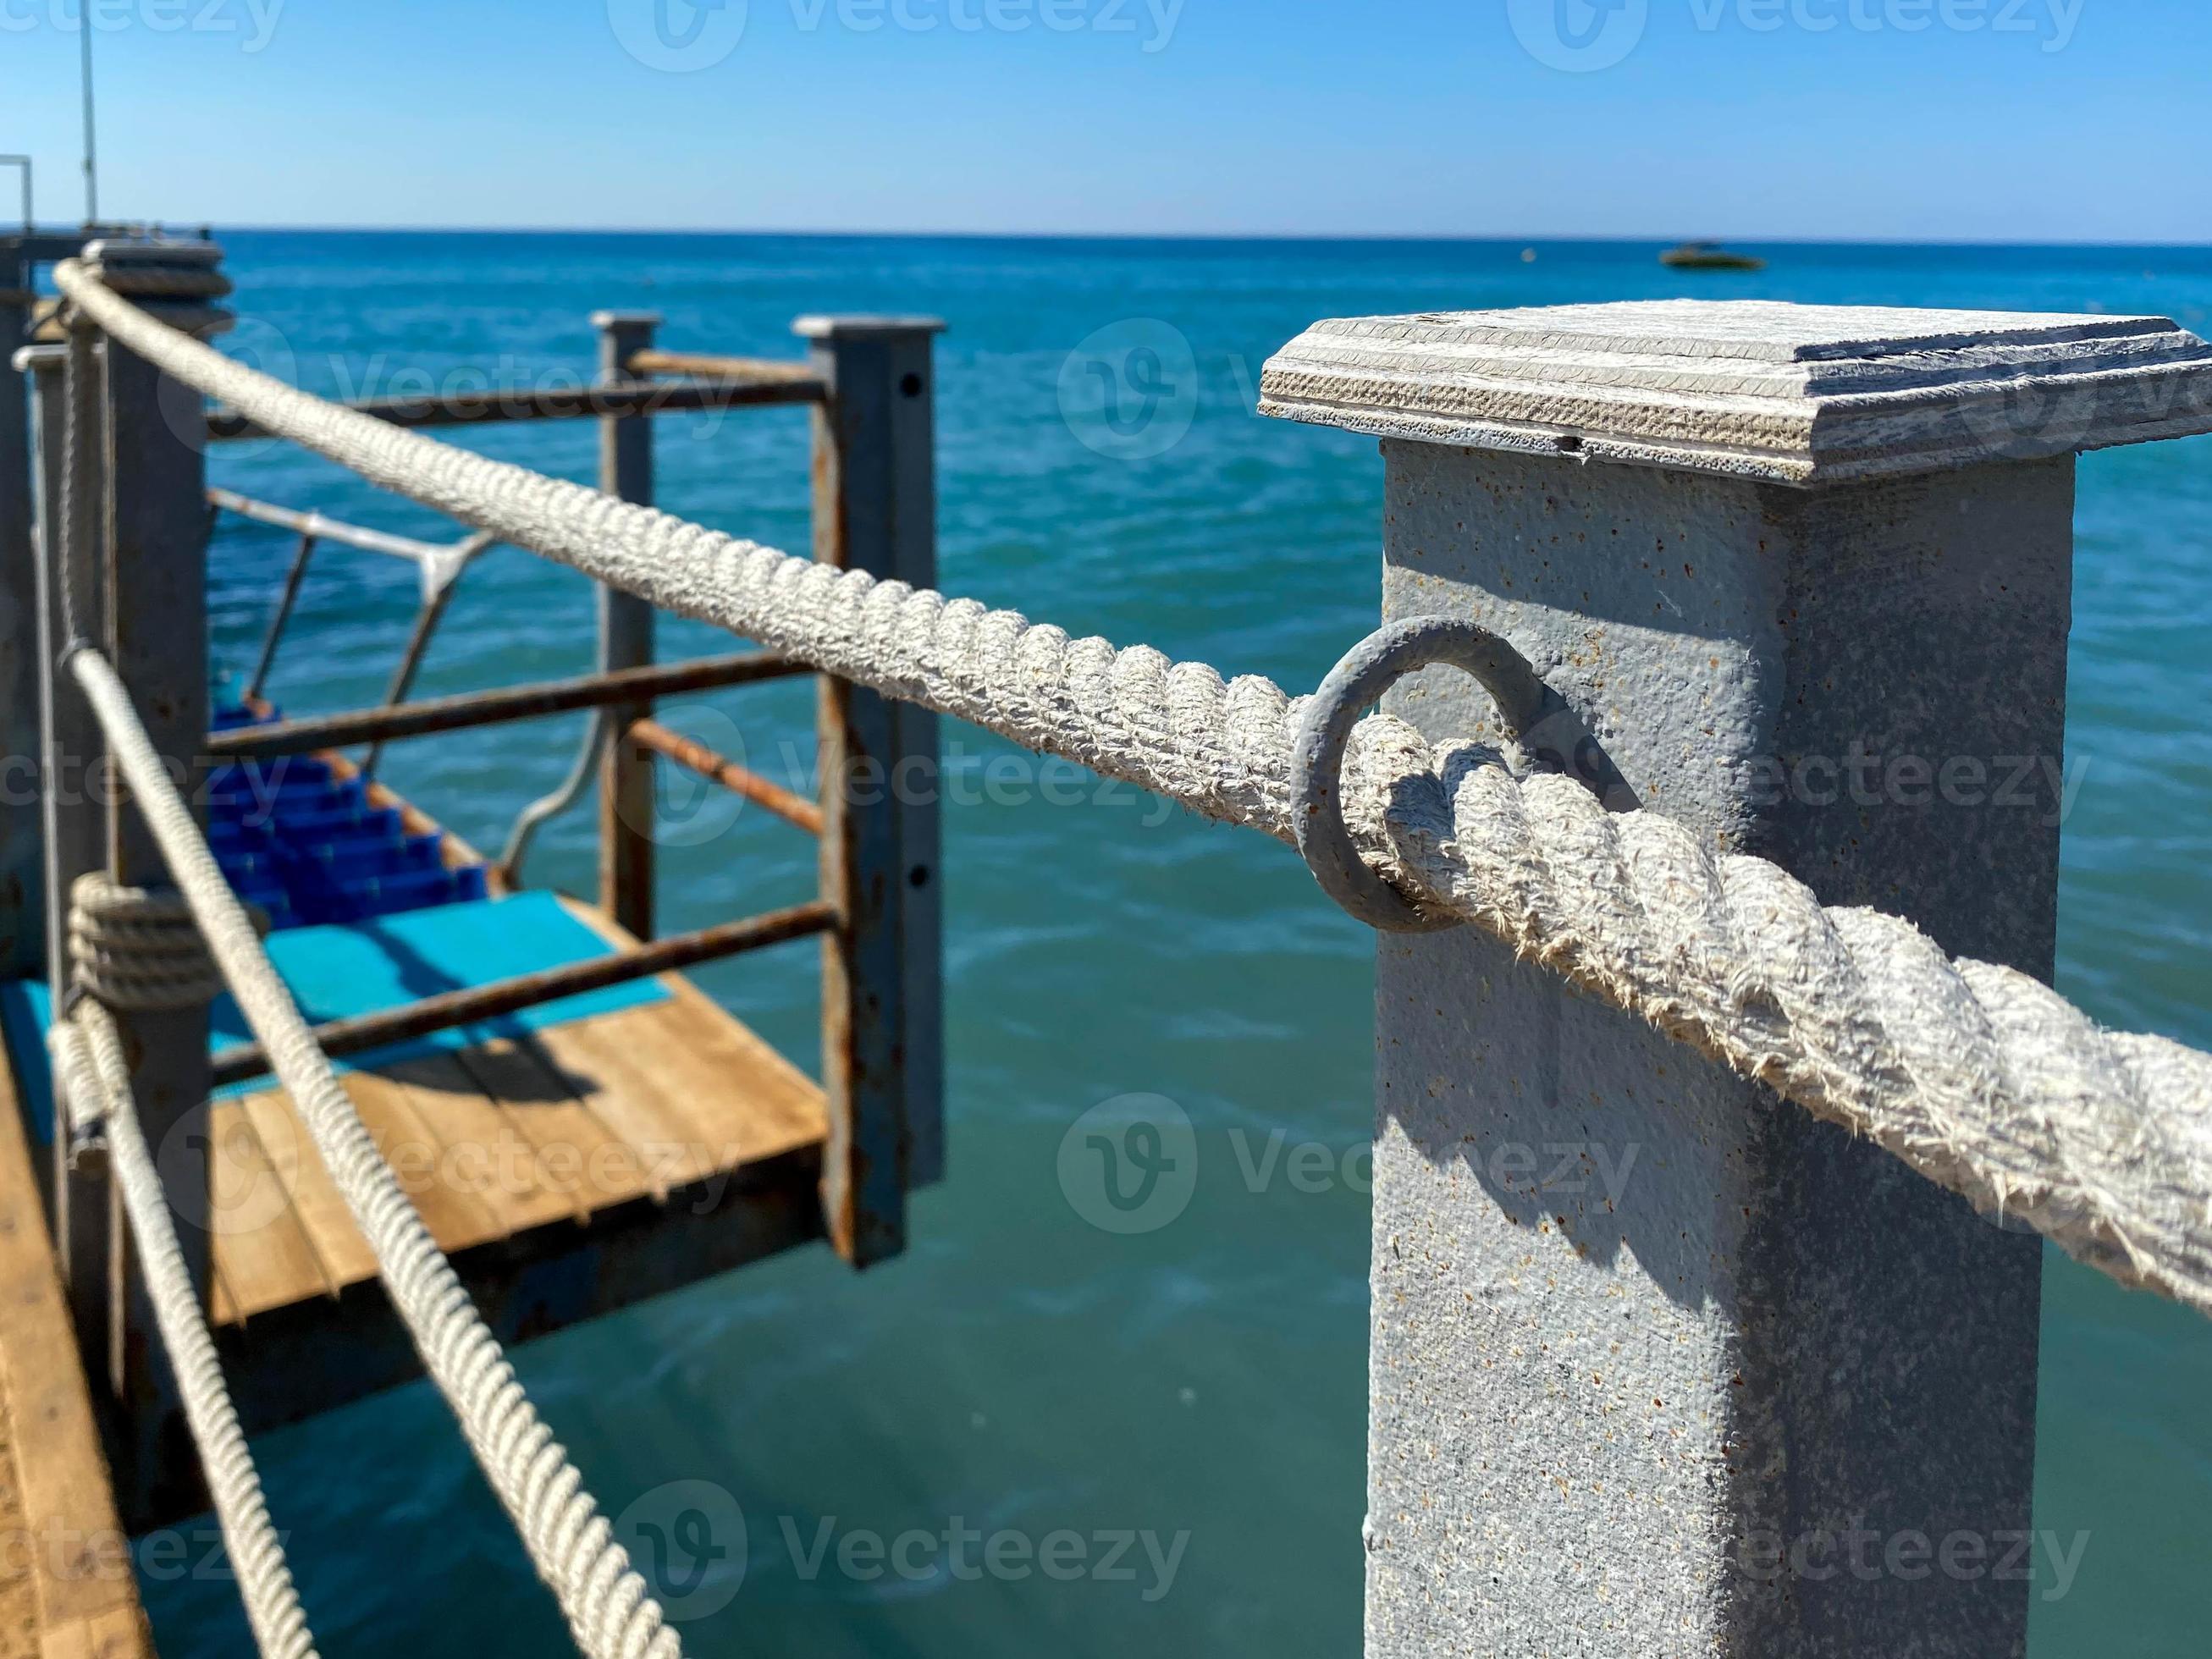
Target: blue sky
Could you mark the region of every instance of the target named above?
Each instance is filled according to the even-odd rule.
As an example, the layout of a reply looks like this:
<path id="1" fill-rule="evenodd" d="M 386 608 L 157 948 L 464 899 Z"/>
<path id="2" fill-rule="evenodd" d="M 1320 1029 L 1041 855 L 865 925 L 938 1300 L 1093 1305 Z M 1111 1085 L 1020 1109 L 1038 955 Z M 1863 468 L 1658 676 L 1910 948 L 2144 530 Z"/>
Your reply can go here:
<path id="1" fill-rule="evenodd" d="M 235 224 L 466 225 L 1048 232 L 2002 240 L 2212 241 L 2212 6 L 2203 0 L 730 0 L 697 12 L 684 0 L 89 0 L 96 15 L 105 211 Z M 0 0 L 0 149 L 36 155 L 43 215 L 78 214 L 76 0 Z"/>

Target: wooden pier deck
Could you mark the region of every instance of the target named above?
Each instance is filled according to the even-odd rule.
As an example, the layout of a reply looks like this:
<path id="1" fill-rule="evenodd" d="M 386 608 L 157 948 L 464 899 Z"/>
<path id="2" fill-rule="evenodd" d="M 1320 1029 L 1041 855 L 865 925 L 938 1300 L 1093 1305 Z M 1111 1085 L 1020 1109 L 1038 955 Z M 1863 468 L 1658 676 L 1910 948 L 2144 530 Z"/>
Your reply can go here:
<path id="1" fill-rule="evenodd" d="M 680 975 L 661 975 L 659 999 L 451 1050 L 364 1063 L 341 1075 L 361 1117 L 502 1340 L 541 1334 L 822 1236 L 817 1186 L 828 1121 L 823 1095 L 811 1079 Z M 214 1115 L 213 1213 L 218 1218 L 210 1309 L 235 1398 L 249 1431 L 301 1419 L 415 1375 L 418 1364 L 376 1280 L 374 1263 L 285 1092 L 273 1088 L 219 1101 Z M 593 908 L 563 900 L 567 911 L 618 949 L 634 941 Z"/>
<path id="2" fill-rule="evenodd" d="M 539 1335 L 823 1236 L 818 1186 L 828 1113 L 814 1082 L 679 974 L 653 981 L 647 1000 L 462 1046 L 364 1059 L 341 1076 L 366 1125 L 502 1340 Z M 0 1659 L 138 1659 L 153 1654 L 88 1387 L 49 1240 L 18 1083 L 23 1057 L 0 1051 Z M 231 1389 L 249 1432 L 300 1419 L 415 1376 L 420 1365 L 377 1280 L 373 1261 L 285 1092 L 272 1087 L 220 1098 L 212 1113 L 213 1318 Z M 634 942 L 593 908 L 563 898 L 560 909 L 617 950 Z"/>
<path id="3" fill-rule="evenodd" d="M 0 1052 L 0 1659 L 141 1659 L 153 1653 L 93 1411 L 92 1402 L 56 1271 L 12 1066 Z"/>

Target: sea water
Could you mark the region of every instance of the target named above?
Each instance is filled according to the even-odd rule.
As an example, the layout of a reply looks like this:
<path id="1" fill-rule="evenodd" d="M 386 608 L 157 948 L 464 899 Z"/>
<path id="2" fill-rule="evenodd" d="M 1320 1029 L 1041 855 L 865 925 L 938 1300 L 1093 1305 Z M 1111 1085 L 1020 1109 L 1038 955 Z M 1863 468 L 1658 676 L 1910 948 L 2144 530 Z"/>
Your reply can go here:
<path id="1" fill-rule="evenodd" d="M 811 1248 L 531 1345 L 517 1356 L 533 1395 L 662 1587 L 695 1654 L 1344 1656 L 1360 1641 L 1372 946 L 1284 850 L 947 723 L 944 817 L 949 1180 L 915 1200 L 908 1254 L 863 1276 Z M 299 233 L 222 232 L 245 321 L 227 349 L 327 396 L 579 386 L 592 369 L 595 307 L 655 309 L 672 348 L 791 356 L 802 312 L 936 313 L 942 585 L 1060 625 L 1308 689 L 1376 618 L 1381 466 L 1372 441 L 1254 416 L 1265 356 L 1319 317 L 1692 295 L 1845 303 L 2163 313 L 2212 333 L 2212 249 L 1770 246 L 1763 274 L 1672 273 L 1646 246 Z M 2212 439 L 2093 455 L 2081 464 L 2057 983 L 2100 1021 L 2212 1046 Z M 2033 1653 L 2201 1655 L 2212 1534 L 2212 1324 L 2052 1255 L 2045 1285 Z M 558 1652 L 562 1628 L 434 1394 L 419 1384 L 259 1440 L 256 1449 L 325 1654 Z M 671 511 L 793 550 L 808 545 L 806 416 L 759 410 L 659 421 L 659 500 Z M 425 695 L 581 672 L 592 656 L 591 592 L 577 575 L 501 549 L 468 574 L 422 673 Z M 660 923 L 690 927 L 810 896 L 812 846 L 787 826 L 661 768 Z M 379 698 L 419 595 L 408 565 L 331 547 L 318 556 L 270 686 L 290 712 L 330 711 Z M 465 837 L 495 848 L 519 805 L 562 776 L 582 729 L 574 717 L 394 745 L 388 778 Z M 1188 1120 L 1190 1180 L 1171 1218 L 1131 1225 L 1066 1151 L 1081 1115 L 1133 1096 L 1155 1121 Z M 793 787 L 811 787 L 809 694 L 785 684 L 672 701 L 666 722 Z M 251 495 L 438 540 L 453 527 L 283 445 L 219 447 L 211 477 Z M 236 1652 L 245 1627 L 203 1521 L 141 1561 L 164 1653 Z M 284 535 L 228 520 L 210 554 L 216 666 L 249 666 L 291 549 Z M 811 1070 L 817 1049 L 814 949 L 802 945 L 699 972 L 699 981 Z M 464 431 L 453 441 L 580 481 L 595 473 L 590 422 Z M 588 891 L 594 866 L 588 809 L 552 826 L 529 867 L 532 881 Z M 663 621 L 665 657 L 728 648 L 711 630 Z"/>

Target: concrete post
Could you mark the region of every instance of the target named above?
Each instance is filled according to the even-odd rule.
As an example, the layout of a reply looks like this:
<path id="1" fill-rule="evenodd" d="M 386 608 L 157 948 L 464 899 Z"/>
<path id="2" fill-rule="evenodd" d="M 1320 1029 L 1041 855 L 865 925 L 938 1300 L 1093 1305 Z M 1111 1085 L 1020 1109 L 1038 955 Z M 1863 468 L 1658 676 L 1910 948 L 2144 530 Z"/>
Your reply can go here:
<path id="1" fill-rule="evenodd" d="M 614 921 L 637 938 L 648 939 L 653 933 L 654 860 L 653 834 L 655 809 L 652 753 L 628 740 L 629 728 L 653 713 L 650 702 L 617 706 L 608 712 L 615 734 L 603 758 L 600 794 L 599 886 L 601 908 Z M 600 489 L 621 500 L 650 506 L 654 495 L 653 425 L 650 416 L 608 416 L 600 421 Z M 601 672 L 650 665 L 654 657 L 654 610 L 649 602 L 602 583 L 598 586 Z M 630 356 L 651 347 L 661 318 L 656 313 L 599 312 L 591 319 L 599 335 L 599 380 L 602 385 L 636 380 L 625 368 Z"/>
<path id="2" fill-rule="evenodd" d="M 2024 1651 L 2041 1251 L 1894 1163 L 1463 931 L 1379 939 L 1366 1653 L 1373 1659 L 1455 1653 L 1995 1656 Z M 1263 410 L 1380 434 L 1386 464 L 1383 612 L 1472 617 L 1512 640 L 1588 726 L 1644 805 L 1784 865 L 1828 902 L 1906 914 L 1946 947 L 2047 977 L 2053 964 L 2075 451 L 2211 428 L 2212 353 L 2167 321 L 1671 302 L 1329 322 L 1295 341 L 1266 369 Z M 1404 681 L 1385 706 L 1431 735 L 1498 739 L 1480 692 L 1448 670 Z"/>
<path id="3" fill-rule="evenodd" d="M 64 1006 L 72 975 L 67 947 L 67 896 L 76 877 L 106 865 L 106 740 L 73 678 L 56 669 L 69 635 L 63 604 L 64 557 L 78 561 L 68 579 L 90 629 L 100 629 L 106 613 L 96 531 L 91 545 L 68 549 L 61 520 L 67 414 L 67 346 L 46 344 L 23 349 L 14 359 L 32 380 L 36 411 L 38 469 L 39 681 L 45 863 L 46 977 L 55 1008 Z M 96 1382 L 95 1402 L 105 1413 L 120 1382 L 113 1369 L 112 1269 L 116 1195 L 103 1170 L 70 1169 L 64 1156 L 67 1136 L 58 1122 L 54 1127 L 53 1224 L 59 1263 L 81 1353 Z M 89 445 L 94 501 L 105 499 L 99 471 L 100 440 L 94 432 Z"/>
<path id="4" fill-rule="evenodd" d="M 943 1143 L 937 724 L 934 714 L 824 677 L 820 682 L 819 762 L 825 826 L 821 838 L 822 894 L 842 910 L 841 926 L 824 938 L 824 1085 L 831 1109 L 823 1190 L 829 1237 L 849 1261 L 865 1267 L 904 1248 L 906 1192 L 942 1173 Z M 794 325 L 831 393 L 816 410 L 813 464 L 815 554 L 823 562 L 927 587 L 936 584 L 933 343 L 943 324 L 933 319 L 807 317 Z"/>
<path id="5" fill-rule="evenodd" d="M 203 822 L 210 698 L 206 596 L 207 513 L 203 398 L 111 340 L 103 355 L 106 428 L 106 629 L 112 659 L 154 744 Z M 189 1271 L 203 1291 L 210 1281 L 212 1249 L 208 1110 L 209 1015 L 205 1006 L 174 1012 L 116 1011 L 131 1065 L 138 1118 L 156 1157 Z M 124 1280 L 120 1367 L 127 1431 L 114 1455 L 118 1496 L 126 1526 L 145 1524 L 149 1516 L 185 1514 L 204 1498 L 191 1438 L 136 1260 Z M 171 878 L 137 805 L 120 791 L 108 817 L 108 870 L 125 884 L 164 886 Z M 116 265 L 161 267 L 165 257 L 180 258 L 191 270 L 214 270 L 212 248 L 94 243 L 87 256 Z M 212 333 L 228 319 L 195 304 L 156 308 L 178 325 Z"/>
<path id="6" fill-rule="evenodd" d="M 0 811 L 0 975 L 29 977 L 42 970 L 44 951 L 40 825 L 34 805 L 39 744 L 36 571 L 33 556 L 31 452 L 25 377 L 13 360 L 26 337 L 33 302 L 29 264 L 19 239 L 0 239 L 0 787 L 6 794 L 5 811 Z"/>

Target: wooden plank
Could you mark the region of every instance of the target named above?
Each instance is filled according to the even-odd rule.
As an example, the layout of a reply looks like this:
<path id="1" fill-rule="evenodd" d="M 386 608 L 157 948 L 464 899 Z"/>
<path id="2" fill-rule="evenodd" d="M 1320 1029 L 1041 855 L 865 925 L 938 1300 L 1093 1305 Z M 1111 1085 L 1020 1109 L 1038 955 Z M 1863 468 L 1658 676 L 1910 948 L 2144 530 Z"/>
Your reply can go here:
<path id="1" fill-rule="evenodd" d="M 219 1245 L 215 1253 L 209 1291 L 209 1317 L 210 1324 L 216 1326 L 240 1322 L 236 1298 L 233 1296 L 222 1272 L 222 1250 Z"/>
<path id="2" fill-rule="evenodd" d="M 46 1233 L 11 1063 L 0 1049 L 0 1385 L 15 1474 L 14 1488 L 29 1536 L 38 1545 L 20 1561 L 32 1574 L 40 1630 L 67 1643 L 66 1631 L 118 1612 L 137 1620 L 137 1601 L 94 1413 Z"/>
<path id="3" fill-rule="evenodd" d="M 439 1178 L 436 1166 L 439 1142 L 434 1131 L 418 1115 L 405 1087 L 371 1072 L 354 1071 L 339 1074 L 349 1097 L 380 1152 L 392 1166 L 406 1194 L 441 1248 L 449 1251 L 504 1235 L 483 1201 L 465 1188 Z"/>
<path id="4" fill-rule="evenodd" d="M 258 1313 L 300 1299 L 303 1289 L 333 1294 L 337 1287 L 325 1276 L 323 1265 L 300 1219 L 289 1188 L 266 1150 L 250 1115 L 235 1100 L 216 1103 L 210 1115 L 210 1172 L 216 1282 L 210 1312 L 220 1322 L 240 1322 Z"/>
<path id="5" fill-rule="evenodd" d="M 498 1237 L 507 1237 L 573 1216 L 571 1203 L 540 1168 L 535 1146 L 500 1103 L 485 1096 L 471 1069 L 452 1054 L 439 1051 L 377 1066 L 375 1073 L 402 1090 L 418 1118 L 435 1138 L 439 1149 L 435 1179 L 473 1194 L 483 1206 Z"/>
<path id="6" fill-rule="evenodd" d="M 692 1134 L 719 1147 L 735 1139 L 744 1158 L 764 1157 L 827 1137 L 828 1110 L 823 1091 L 799 1069 L 680 973 L 656 977 L 668 1000 L 626 1009 L 592 1022 L 610 1042 L 629 1045 L 641 1080 L 659 1091 L 664 1109 L 682 1119 Z M 562 905 L 573 917 L 620 950 L 635 944 L 626 932 L 603 912 L 564 896 Z M 731 1168 L 731 1161 L 708 1158 L 708 1168 Z"/>
<path id="7" fill-rule="evenodd" d="M 284 1183 L 295 1215 L 319 1259 L 323 1282 L 338 1289 L 376 1276 L 374 1258 L 287 1097 L 280 1092 L 258 1092 L 240 1097 L 238 1103 L 252 1120 L 273 1168 Z M 223 1252 L 218 1244 L 218 1264 Z"/>
<path id="8" fill-rule="evenodd" d="M 441 1246 L 453 1251 L 574 1222 L 644 1195 L 655 1199 L 716 1174 L 821 1142 L 827 1121 L 820 1091 L 801 1073 L 680 975 L 664 976 L 665 1000 L 446 1054 L 417 1057 L 343 1078 L 379 1149 L 403 1151 L 402 1182 Z M 234 1168 L 225 1178 L 245 1187 L 265 1170 L 289 1194 L 290 1227 L 271 1229 L 268 1237 L 217 1238 L 218 1279 L 210 1308 L 224 1324 L 374 1278 L 374 1261 L 285 1095 L 264 1091 L 224 1105 L 253 1127 L 266 1166 Z M 573 912 L 614 943 L 627 937 L 580 904 Z"/>
<path id="9" fill-rule="evenodd" d="M 651 1044 L 647 1077 L 678 1102 L 700 1133 L 724 1150 L 711 1164 L 722 1170 L 827 1138 L 827 1108 L 821 1090 L 775 1049 L 685 981 L 678 981 L 667 1003 L 637 1011 L 622 1034 Z"/>
<path id="10" fill-rule="evenodd" d="M 402 1150 L 401 1182 L 503 1340 L 523 1340 L 821 1237 L 818 1188 L 827 1115 L 821 1091 L 786 1060 L 679 975 L 668 975 L 662 999 L 531 1034 L 341 1075 L 373 1139 L 389 1157 Z M 252 1431 L 303 1419 L 415 1375 L 417 1361 L 374 1279 L 373 1261 L 285 1095 L 269 1090 L 229 1103 L 254 1128 L 270 1172 L 285 1188 L 305 1249 L 286 1254 L 296 1294 L 240 1291 L 234 1310 L 226 1302 L 228 1241 L 217 1238 L 219 1338 L 243 1419 Z M 501 1140 L 528 1150 L 532 1182 L 497 1193 L 453 1176 L 453 1148 Z M 571 902 L 570 913 L 617 947 L 633 941 L 589 906 Z"/>
<path id="11" fill-rule="evenodd" d="M 643 1194 L 648 1189 L 637 1162 L 577 1096 L 568 1078 L 533 1043 L 502 1038 L 466 1049 L 457 1056 L 487 1098 L 493 1100 L 538 1150 L 540 1170 L 550 1187 L 566 1197 L 576 1220 L 587 1221 L 592 1212 Z"/>
<path id="12" fill-rule="evenodd" d="M 154 1650 L 144 1615 L 136 1609 L 116 1608 L 90 1622 L 90 1636 L 94 1659 L 151 1659 Z"/>
<path id="13" fill-rule="evenodd" d="M 552 1063 L 575 1079 L 579 1097 L 602 1125 L 637 1158 L 643 1182 L 655 1200 L 709 1172 L 696 1129 L 663 1092 L 643 1079 L 636 1036 L 609 1029 L 613 1015 L 548 1027 L 533 1034 L 533 1039 Z"/>
<path id="14" fill-rule="evenodd" d="M 501 1341 L 522 1342 L 821 1238 L 818 1144 L 674 1192 L 665 1206 L 643 1197 L 598 1212 L 587 1228 L 565 1220 L 519 1240 L 501 1241 L 455 1255 L 453 1265 Z M 240 1415 L 250 1434 L 299 1420 L 419 1376 L 419 1362 L 379 1285 L 352 1286 L 337 1303 L 315 1298 L 217 1333 Z"/>

